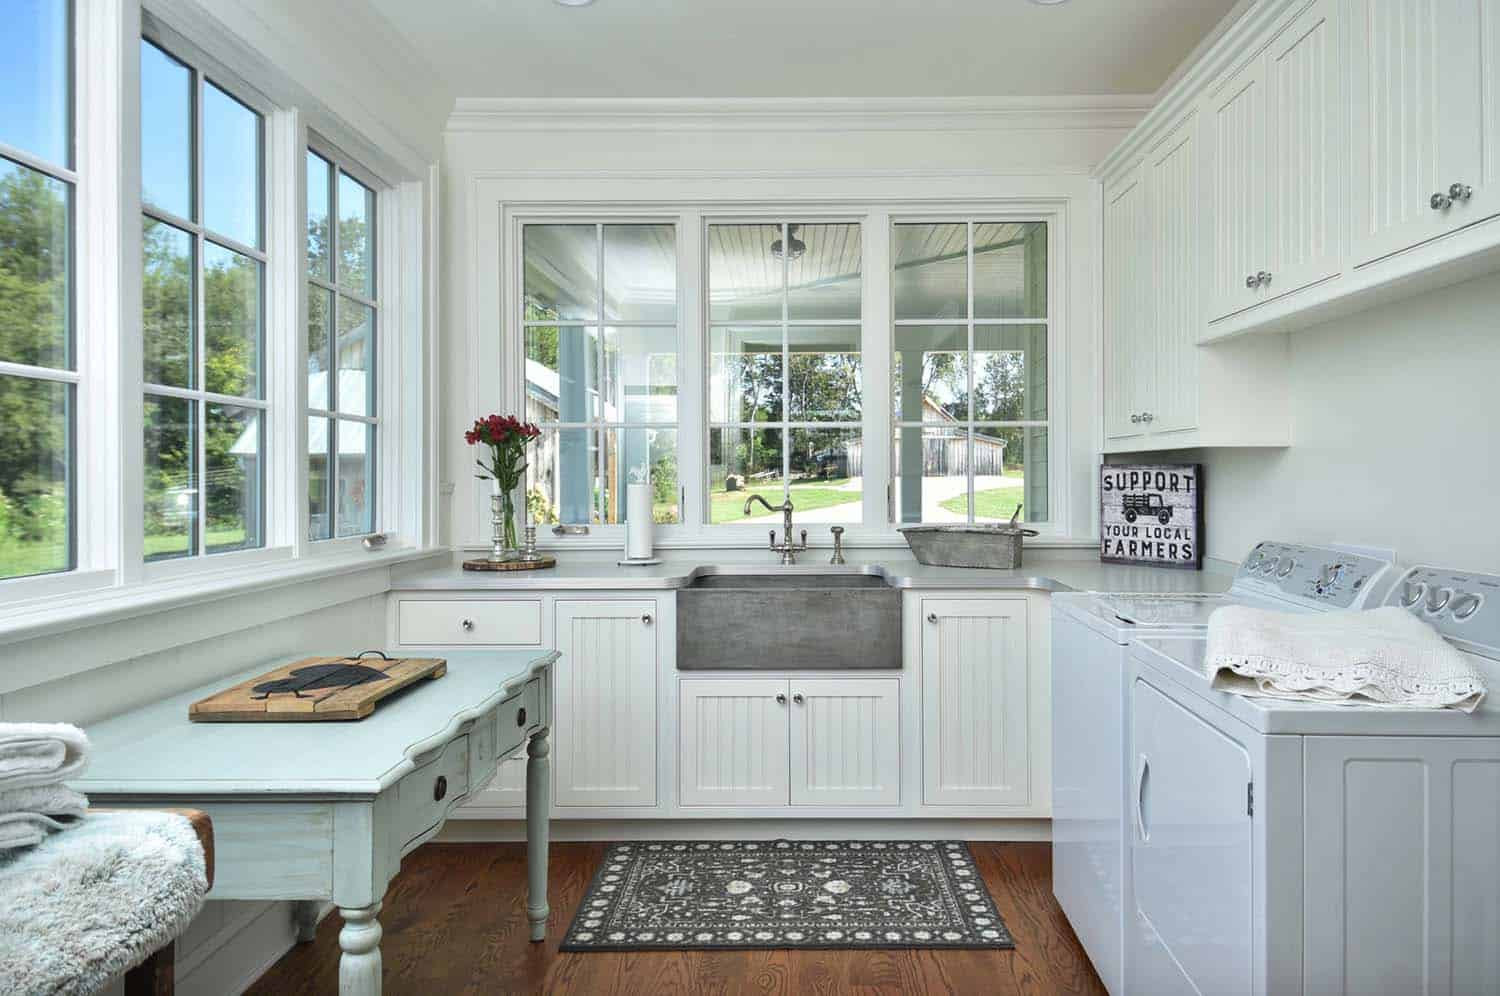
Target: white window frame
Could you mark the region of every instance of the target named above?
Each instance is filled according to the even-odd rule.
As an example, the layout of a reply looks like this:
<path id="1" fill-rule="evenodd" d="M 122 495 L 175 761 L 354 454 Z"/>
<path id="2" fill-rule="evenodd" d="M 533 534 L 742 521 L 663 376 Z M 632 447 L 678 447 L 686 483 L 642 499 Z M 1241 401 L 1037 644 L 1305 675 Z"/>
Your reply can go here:
<path id="1" fill-rule="evenodd" d="M 387 350 L 400 333 L 383 303 L 388 281 L 398 279 L 386 261 L 385 235 L 387 216 L 392 213 L 392 185 L 313 129 L 307 127 L 298 166 L 302 193 L 297 214 L 300 220 L 297 262 L 301 280 L 299 287 L 299 321 L 297 326 L 299 395 L 297 516 L 299 548 L 306 554 L 346 553 L 363 544 L 366 538 L 386 532 L 386 488 L 391 475 L 387 473 L 388 453 L 382 422 L 387 410 Z M 306 396 L 307 320 L 308 284 L 333 292 L 332 337 L 337 337 L 337 303 L 340 296 L 374 309 L 373 337 L 375 406 L 373 416 L 311 408 Z M 332 281 L 315 276 L 308 269 L 306 242 L 306 153 L 310 150 L 331 165 L 333 194 L 330 204 L 330 232 L 336 232 L 338 174 L 342 171 L 372 190 L 375 199 L 371 261 L 376 295 L 369 299 L 338 285 L 337 256 L 333 258 Z M 374 427 L 373 473 L 366 486 L 373 490 L 371 531 L 347 536 L 337 535 L 337 511 L 330 500 L 330 536 L 325 539 L 311 539 L 311 509 L 307 492 L 308 460 L 306 426 L 310 416 L 330 419 L 330 434 L 336 434 L 338 420 L 356 422 Z M 330 492 L 336 492 L 335 468 L 329 466 Z M 337 370 L 330 369 L 330 397 L 336 398 L 332 382 Z M 337 236 L 330 239 L 330 253 L 337 254 Z"/>
<path id="2" fill-rule="evenodd" d="M 974 523 L 976 513 L 973 439 L 979 430 L 995 428 L 1041 428 L 1047 431 L 1049 475 L 1052 465 L 1053 427 L 1055 410 L 1053 356 L 1057 345 L 1053 333 L 1052 309 L 1056 296 L 1056 268 L 1052 261 L 1053 222 L 1047 217 L 1039 215 L 1001 215 L 982 212 L 963 214 L 891 216 L 889 230 L 893 257 L 896 225 L 961 224 L 966 225 L 966 317 L 954 319 L 895 319 L 894 280 L 890 281 L 891 291 L 891 327 L 942 327 L 966 329 L 968 415 L 956 424 L 964 431 L 970 448 L 970 458 L 966 462 L 967 521 Z M 1048 245 L 1047 275 L 1048 303 L 1047 314 L 1039 318 L 975 318 L 975 273 L 974 234 L 976 226 L 987 223 L 1014 224 L 1038 223 L 1047 225 Z M 1048 418 L 1044 420 L 996 421 L 975 419 L 975 328 L 1001 326 L 1047 327 Z M 896 521 L 896 473 L 892 467 L 888 489 L 888 517 L 893 528 L 920 523 Z M 944 423 L 924 423 L 898 419 L 892 412 L 892 445 L 901 429 L 912 428 L 927 430 L 943 427 Z M 1052 526 L 1057 514 L 1052 497 L 1052 483 L 1049 479 L 1048 522 L 1026 523 L 1027 527 L 1047 532 L 1057 532 Z M 893 352 L 893 341 L 887 340 L 887 352 Z"/>

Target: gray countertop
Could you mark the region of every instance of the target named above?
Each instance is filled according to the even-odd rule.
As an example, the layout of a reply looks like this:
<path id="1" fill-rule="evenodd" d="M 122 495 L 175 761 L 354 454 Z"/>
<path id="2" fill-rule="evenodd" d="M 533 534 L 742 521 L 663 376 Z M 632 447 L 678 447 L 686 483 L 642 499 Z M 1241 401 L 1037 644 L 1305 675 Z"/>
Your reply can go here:
<path id="1" fill-rule="evenodd" d="M 648 567 L 618 567 L 618 554 L 602 555 L 596 552 L 558 553 L 557 567 L 533 572 L 467 572 L 455 562 L 449 566 L 394 572 L 391 588 L 396 591 L 637 590 L 668 590 L 686 587 L 697 573 L 819 573 L 842 572 L 879 574 L 896 588 L 1138 592 L 1142 593 L 1223 592 L 1232 580 L 1232 572 L 1208 565 L 1198 571 L 1102 564 L 1091 550 L 1028 551 L 1023 569 L 1014 571 L 920 566 L 901 551 L 875 551 L 868 554 L 849 554 L 847 566 L 830 567 L 826 551 L 810 551 L 796 567 L 781 567 L 770 553 L 702 550 L 664 554 L 662 564 Z"/>

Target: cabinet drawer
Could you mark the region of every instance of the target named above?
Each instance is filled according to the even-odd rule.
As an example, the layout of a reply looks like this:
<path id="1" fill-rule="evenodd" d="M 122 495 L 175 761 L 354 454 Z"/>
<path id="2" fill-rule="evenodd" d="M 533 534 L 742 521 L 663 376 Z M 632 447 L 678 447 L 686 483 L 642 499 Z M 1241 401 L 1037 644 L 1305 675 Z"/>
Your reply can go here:
<path id="1" fill-rule="evenodd" d="M 447 646 L 538 646 L 541 639 L 541 602 L 537 600 L 482 601 L 478 600 L 402 600 L 398 607 L 398 633 L 401 644 Z"/>
<path id="2" fill-rule="evenodd" d="M 498 706 L 496 719 L 497 729 L 498 758 L 503 759 L 508 757 L 542 724 L 540 686 L 540 679 L 534 679 L 525 685 L 521 691 L 505 700 Z"/>
<path id="3" fill-rule="evenodd" d="M 445 746 L 437 757 L 425 763 L 404 777 L 396 786 L 395 824 L 398 839 L 406 844 L 439 824 L 448 812 L 468 791 L 469 737 L 465 734 Z"/>

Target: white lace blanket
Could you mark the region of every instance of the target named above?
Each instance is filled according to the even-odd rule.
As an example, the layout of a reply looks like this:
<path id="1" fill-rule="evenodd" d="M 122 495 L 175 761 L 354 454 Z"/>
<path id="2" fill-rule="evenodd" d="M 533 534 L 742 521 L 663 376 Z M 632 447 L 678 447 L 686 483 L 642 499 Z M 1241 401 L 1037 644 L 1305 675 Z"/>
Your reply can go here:
<path id="1" fill-rule="evenodd" d="M 1399 608 L 1385 607 L 1368 611 L 1292 614 L 1230 604 L 1210 615 L 1205 670 L 1214 688 L 1239 694 L 1344 704 L 1439 708 L 1446 707 L 1473 712 L 1487 691 L 1480 673 L 1432 628 Z"/>

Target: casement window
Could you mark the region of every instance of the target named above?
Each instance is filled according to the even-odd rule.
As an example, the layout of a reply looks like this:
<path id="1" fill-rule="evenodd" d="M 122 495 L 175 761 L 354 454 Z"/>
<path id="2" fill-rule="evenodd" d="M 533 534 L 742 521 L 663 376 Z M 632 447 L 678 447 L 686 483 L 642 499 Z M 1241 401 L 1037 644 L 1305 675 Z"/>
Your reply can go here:
<path id="1" fill-rule="evenodd" d="M 1019 504 L 1025 522 L 1049 522 L 1048 273 L 1048 223 L 972 221 L 894 224 L 892 238 L 892 399 L 893 403 L 892 520 L 897 523 L 997 522 L 1009 519 Z"/>
<path id="2" fill-rule="evenodd" d="M 790 497 L 799 522 L 858 524 L 862 519 L 864 441 L 862 437 L 862 272 L 861 227 L 858 223 L 801 223 L 790 219 L 767 223 L 710 223 L 706 230 L 708 322 L 708 491 L 704 522 L 710 524 L 779 522 L 779 516 L 758 504 L 748 518 L 743 508 L 757 494 L 776 507 Z"/>
<path id="3" fill-rule="evenodd" d="M 538 424 L 544 432 L 530 453 L 526 485 L 527 521 L 540 526 L 617 524 L 625 522 L 625 486 L 633 476 L 653 482 L 655 522 L 674 523 L 681 521 L 678 446 L 679 347 L 676 225 L 647 222 L 525 223 L 521 230 L 522 382 L 525 420 Z"/>
<path id="4" fill-rule="evenodd" d="M 151 561 L 258 548 L 265 545 L 268 401 L 266 392 L 265 323 L 264 114 L 223 83 L 148 38 L 140 47 L 143 355 L 144 405 L 144 557 Z"/>
<path id="5" fill-rule="evenodd" d="M 306 151 L 307 335 L 306 341 L 307 415 L 306 421 L 308 538 L 316 541 L 376 532 L 376 460 L 379 428 L 376 368 L 379 319 L 375 182 L 361 179 L 364 171 L 320 144 Z"/>
<path id="6" fill-rule="evenodd" d="M 76 471 L 75 416 L 79 378 L 75 357 L 75 192 L 73 34 L 70 4 L 45 0 L 21 0 L 7 5 L 0 40 L 0 207 L 0 579 L 73 570 L 75 565 Z"/>

